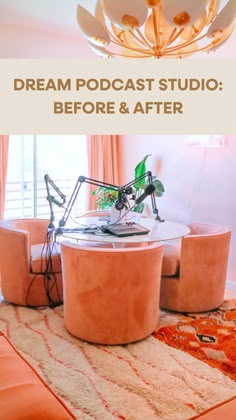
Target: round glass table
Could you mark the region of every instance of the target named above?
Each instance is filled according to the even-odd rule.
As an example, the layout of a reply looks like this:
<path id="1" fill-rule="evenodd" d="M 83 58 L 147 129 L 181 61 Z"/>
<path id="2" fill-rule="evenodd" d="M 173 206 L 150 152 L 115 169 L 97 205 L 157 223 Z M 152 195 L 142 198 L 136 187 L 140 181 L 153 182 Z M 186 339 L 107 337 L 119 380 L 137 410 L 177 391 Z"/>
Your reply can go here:
<path id="1" fill-rule="evenodd" d="M 77 241 L 85 240 L 84 241 L 112 243 L 114 247 L 119 246 L 125 246 L 125 244 L 146 243 L 173 240 L 187 235 L 191 230 L 185 225 L 177 222 L 167 221 L 160 222 L 150 218 L 141 217 L 137 224 L 149 229 L 149 233 L 122 237 L 115 236 L 114 234 L 106 233 L 99 229 L 91 234 L 86 231 L 89 228 L 94 229 L 108 226 L 108 222 L 102 218 L 92 217 L 80 217 L 65 229 L 62 229 L 62 232 L 56 232 L 56 238 L 59 237 L 60 241 L 65 238 Z"/>

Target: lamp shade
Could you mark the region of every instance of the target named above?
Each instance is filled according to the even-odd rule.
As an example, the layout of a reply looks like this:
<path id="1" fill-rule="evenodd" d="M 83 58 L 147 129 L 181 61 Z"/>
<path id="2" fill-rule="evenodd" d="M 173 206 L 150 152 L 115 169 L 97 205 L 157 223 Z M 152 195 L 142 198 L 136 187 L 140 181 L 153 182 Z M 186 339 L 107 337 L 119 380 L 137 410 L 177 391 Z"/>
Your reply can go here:
<path id="1" fill-rule="evenodd" d="M 208 16 L 206 21 L 206 25 L 207 24 L 211 23 L 214 20 L 218 13 L 219 12 L 221 0 L 210 0 L 209 5 L 209 11 Z"/>
<path id="2" fill-rule="evenodd" d="M 148 12 L 148 8 L 146 2 L 142 0 L 121 0 L 117 1 L 111 0 L 103 0 L 103 6 L 105 15 L 110 19 L 113 24 L 123 29 L 129 30 L 136 29 L 142 26 L 147 18 Z"/>
<path id="3" fill-rule="evenodd" d="M 163 15 L 168 23 L 174 27 L 183 27 L 192 25 L 196 20 L 200 18 L 206 6 L 207 0 L 162 0 L 162 9 Z"/>
<path id="4" fill-rule="evenodd" d="M 105 47 L 102 47 L 94 44 L 90 42 L 89 41 L 90 48 L 95 52 L 101 57 L 105 58 L 109 58 L 111 56 L 109 52 L 109 51 L 106 50 Z"/>
<path id="5" fill-rule="evenodd" d="M 90 13 L 84 8 L 78 4 L 77 9 L 77 20 L 80 28 L 86 38 L 93 44 L 100 46 L 105 46 L 109 44 L 110 42 L 110 37 L 108 32 L 106 28 L 101 24 L 99 20 Z"/>
<path id="6" fill-rule="evenodd" d="M 232 33 L 234 29 L 234 24 L 231 24 L 230 26 L 225 29 L 222 29 L 220 32 L 220 36 L 215 38 L 216 37 L 212 37 L 212 41 L 211 44 L 206 47 L 205 50 L 211 52 L 209 51 L 214 51 L 216 50 L 225 43 Z"/>
<path id="7" fill-rule="evenodd" d="M 207 34 L 208 37 L 212 37 L 217 35 L 217 34 L 223 30 L 228 28 L 234 22 L 236 14 L 236 0 L 229 0 L 229 1 L 217 16 L 209 28 Z"/>

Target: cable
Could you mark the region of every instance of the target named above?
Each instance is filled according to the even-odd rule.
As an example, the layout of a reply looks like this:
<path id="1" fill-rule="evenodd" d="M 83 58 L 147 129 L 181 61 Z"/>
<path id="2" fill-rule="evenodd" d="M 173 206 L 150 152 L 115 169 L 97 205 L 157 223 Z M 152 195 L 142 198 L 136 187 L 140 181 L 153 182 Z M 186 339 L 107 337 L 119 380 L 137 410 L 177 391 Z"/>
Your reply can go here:
<path id="1" fill-rule="evenodd" d="M 99 225 L 94 224 L 94 223 L 90 225 L 85 225 L 77 222 L 77 224 L 83 226 L 80 228 L 81 227 L 71 228 L 63 228 L 65 227 L 60 228 L 59 233 L 58 233 L 56 228 L 55 234 L 57 235 L 58 234 L 63 235 L 63 233 L 81 233 L 99 235 L 109 235 L 109 233 L 104 231 L 106 228 L 108 223 L 109 227 L 117 226 L 116 225 L 127 216 L 127 214 L 133 210 L 136 204 L 135 202 L 131 207 L 129 204 L 129 207 L 126 212 L 122 215 L 121 211 L 119 212 L 119 216 L 117 220 L 115 222 L 111 223 L 107 222 L 107 224 Z"/>
<path id="2" fill-rule="evenodd" d="M 100 235 L 100 234 L 109 236 L 108 235 L 110 234 L 103 231 L 107 226 L 108 223 L 109 227 L 112 227 L 117 225 L 121 220 L 127 216 L 127 214 L 133 210 L 136 204 L 135 202 L 131 207 L 130 205 L 126 212 L 122 215 L 121 211 L 119 212 L 119 216 L 116 222 L 111 223 L 107 222 L 107 224 L 100 225 L 93 224 L 91 225 L 90 226 L 81 224 L 81 226 L 85 226 L 87 227 L 79 228 L 75 228 L 71 229 L 67 228 L 62 228 L 62 232 L 65 233 L 74 233 L 78 232 L 85 233 L 91 233 L 96 235 Z M 94 229 L 92 226 L 94 225 Z"/>
<path id="3" fill-rule="evenodd" d="M 46 235 L 43 247 L 41 253 L 41 257 L 40 270 L 32 279 L 28 288 L 26 299 L 26 303 L 28 307 L 37 307 L 37 305 L 33 306 L 29 303 L 29 297 L 31 289 L 34 283 L 38 276 L 43 276 L 43 279 L 45 291 L 48 301 L 48 306 L 52 308 L 62 304 L 63 302 L 60 295 L 58 288 L 57 278 L 56 274 L 53 270 L 53 266 L 52 257 L 53 251 L 56 250 L 56 254 L 60 260 L 60 255 L 55 247 L 55 243 L 52 240 L 52 231 L 48 231 Z M 56 289 L 56 294 L 58 298 L 57 302 L 50 296 L 54 288 Z"/>
<path id="4" fill-rule="evenodd" d="M 53 306 L 53 307 L 58 305 L 58 303 L 56 304 L 51 297 L 51 292 L 54 288 L 55 287 L 57 292 L 57 296 L 60 302 L 60 296 L 58 288 L 57 280 L 57 276 L 53 270 L 53 266 L 52 257 L 53 251 L 55 248 L 57 257 L 60 259 L 60 255 L 57 250 L 56 247 L 55 243 L 53 240 L 52 236 L 52 232 L 48 232 L 46 236 L 46 239 L 41 254 L 41 264 L 42 274 L 44 275 L 45 289 L 48 298 L 49 306 Z M 43 264 L 45 260 L 46 264 L 45 270 L 43 270 L 42 264 Z M 46 250 L 45 257 L 45 259 L 43 255 L 45 246 L 46 246 Z M 50 288 L 50 283 L 49 285 L 50 280 L 54 280 Z"/>

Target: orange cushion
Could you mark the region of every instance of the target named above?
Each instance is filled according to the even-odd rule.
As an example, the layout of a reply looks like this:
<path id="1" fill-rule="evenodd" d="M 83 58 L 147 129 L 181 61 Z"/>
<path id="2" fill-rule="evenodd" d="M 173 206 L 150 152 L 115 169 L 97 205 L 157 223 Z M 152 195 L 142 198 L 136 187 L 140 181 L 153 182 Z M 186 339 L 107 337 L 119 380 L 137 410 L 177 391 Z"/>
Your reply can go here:
<path id="1" fill-rule="evenodd" d="M 179 273 L 180 259 L 180 252 L 179 248 L 173 245 L 168 244 L 164 244 L 164 251 L 162 265 L 162 276 L 173 276 L 178 274 Z"/>
<path id="2" fill-rule="evenodd" d="M 31 271 L 34 273 L 39 273 L 47 271 L 48 272 L 61 273 L 62 270 L 61 265 L 61 257 L 60 244 L 54 243 L 53 242 L 53 246 L 50 246 L 50 253 L 48 245 L 43 244 L 31 245 Z M 47 254 L 49 254 L 50 258 L 47 257 Z"/>
<path id="3" fill-rule="evenodd" d="M 230 420 L 235 420 L 236 406 L 236 397 L 234 397 L 224 402 L 219 404 L 216 406 L 209 409 L 198 415 L 191 418 L 190 420 L 196 420 L 194 419 L 205 420 L 223 420 L 221 419 Z"/>
<path id="4" fill-rule="evenodd" d="M 53 392 L 29 364 L 12 345 L 4 335 L 0 332 L 0 415 L 2 419 L 11 420 L 39 420 L 43 419 L 52 420 L 67 420 L 76 418 L 58 397 Z"/>

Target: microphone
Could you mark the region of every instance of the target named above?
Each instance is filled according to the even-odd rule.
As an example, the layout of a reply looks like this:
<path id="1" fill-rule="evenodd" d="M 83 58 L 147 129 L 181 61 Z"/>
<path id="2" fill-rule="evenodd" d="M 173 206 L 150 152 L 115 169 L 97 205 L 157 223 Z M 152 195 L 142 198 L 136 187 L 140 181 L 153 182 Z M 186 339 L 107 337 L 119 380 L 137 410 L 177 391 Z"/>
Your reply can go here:
<path id="1" fill-rule="evenodd" d="M 135 200 L 135 204 L 139 205 L 141 202 L 145 200 L 147 196 L 153 194 L 155 190 L 155 186 L 153 184 L 149 184 L 145 189 L 143 194 L 142 194 Z"/>
<path id="2" fill-rule="evenodd" d="M 115 206 L 116 210 L 120 211 L 123 210 L 128 200 L 127 199 L 126 193 L 124 192 L 120 192 L 118 197 L 115 203 Z"/>
<path id="3" fill-rule="evenodd" d="M 129 187 L 126 187 L 124 191 L 126 195 L 130 195 L 133 194 L 133 189 L 130 185 Z"/>
<path id="4" fill-rule="evenodd" d="M 60 207 L 64 207 L 63 204 L 65 203 L 62 203 L 57 200 L 56 200 L 54 196 L 50 195 L 50 199 L 48 196 L 47 199 L 49 201 L 50 201 Z"/>

